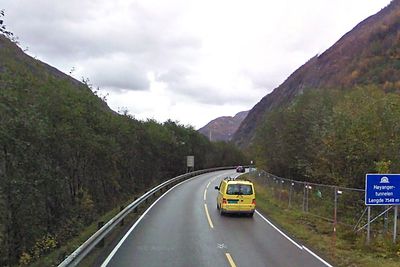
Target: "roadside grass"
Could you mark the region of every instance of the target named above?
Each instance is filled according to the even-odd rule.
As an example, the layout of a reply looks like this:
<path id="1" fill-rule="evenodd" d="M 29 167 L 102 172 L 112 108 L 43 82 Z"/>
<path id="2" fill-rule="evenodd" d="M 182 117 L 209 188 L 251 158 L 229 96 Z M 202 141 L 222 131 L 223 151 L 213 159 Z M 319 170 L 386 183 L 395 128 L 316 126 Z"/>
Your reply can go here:
<path id="1" fill-rule="evenodd" d="M 98 229 L 97 223 L 101 221 L 102 222 L 106 223 L 121 211 L 119 207 L 109 211 L 102 216 L 96 219 L 96 221 L 90 225 L 84 228 L 84 230 L 77 236 L 48 254 L 39 258 L 38 260 L 28 265 L 34 267 L 51 266 L 57 266 L 69 255 L 95 233 Z M 120 227 L 119 229 L 115 229 L 111 234 L 106 237 L 106 243 L 105 245 L 94 250 L 94 252 L 89 254 L 78 266 L 94 266 L 96 261 L 103 252 L 108 249 L 108 246 L 110 246 L 117 236 L 121 235 L 123 231 L 130 227 L 130 224 L 136 220 L 147 206 L 149 206 L 154 199 L 150 199 L 148 203 L 145 203 L 139 206 L 137 212 L 132 212 L 124 219 L 125 223 L 125 227 Z M 126 202 L 124 206 L 126 207 L 130 203 L 135 199 L 133 199 Z"/>
<path id="2" fill-rule="evenodd" d="M 267 216 L 270 220 L 283 229 L 298 241 L 322 257 L 334 266 L 353 267 L 374 267 L 379 266 L 392 267 L 396 267 L 400 266 L 400 244 L 393 245 L 391 236 L 387 236 L 377 235 L 373 237 L 370 246 L 365 245 L 365 234 L 356 234 L 348 226 L 337 224 L 337 234 L 334 238 L 332 223 L 322 218 L 293 209 L 288 209 L 287 204 L 283 206 L 275 199 L 266 186 L 259 183 L 254 178 L 248 177 L 255 184 L 257 200 L 257 209 Z"/>
<path id="3" fill-rule="evenodd" d="M 37 261 L 31 264 L 32 267 L 51 266 L 56 266 L 67 256 L 82 244 L 92 235 L 97 231 L 97 222 L 102 221 L 107 222 L 120 211 L 116 208 L 108 212 L 97 220 L 96 222 L 91 224 L 82 231 L 80 235 L 72 239 L 64 245 L 45 256 L 42 257 Z"/>

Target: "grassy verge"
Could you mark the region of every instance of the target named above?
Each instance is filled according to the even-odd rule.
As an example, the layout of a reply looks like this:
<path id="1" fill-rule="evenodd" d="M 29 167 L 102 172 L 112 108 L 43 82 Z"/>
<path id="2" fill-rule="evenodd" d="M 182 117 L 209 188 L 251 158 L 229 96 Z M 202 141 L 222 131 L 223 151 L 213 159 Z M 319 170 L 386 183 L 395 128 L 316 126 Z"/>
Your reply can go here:
<path id="1" fill-rule="evenodd" d="M 297 210 L 288 209 L 286 204 L 284 208 L 270 193 L 267 187 L 248 177 L 254 182 L 257 194 L 257 209 L 264 213 L 269 218 L 296 239 L 324 258 L 334 266 L 369 267 L 383 266 L 388 267 L 396 267 L 400 266 L 400 244 L 394 245 L 391 243 L 392 239 L 390 236 L 375 236 L 369 246 L 365 245 L 365 239 L 364 235 L 355 235 L 352 230 L 342 225 L 338 225 L 337 230 L 337 235 L 333 236 L 333 230 L 332 223 L 325 220 Z"/>
<path id="2" fill-rule="evenodd" d="M 66 257 L 82 244 L 98 230 L 97 222 L 101 221 L 105 223 L 107 222 L 120 212 L 120 208 L 115 208 L 97 219 L 96 221 L 87 227 L 76 237 L 70 240 L 60 247 L 48 254 L 42 257 L 29 266 L 33 267 L 52 266 L 56 266 Z M 137 213 L 131 212 L 124 220 L 124 227 L 116 228 L 106 237 L 104 246 L 94 250 L 94 252 L 90 253 L 78 266 L 94 266 L 96 261 L 103 252 L 108 250 L 108 247 L 113 244 L 116 238 L 129 228 L 132 223 L 135 222 L 140 215 L 156 198 L 151 198 L 148 203 L 144 203 L 138 207 Z M 131 203 L 134 199 L 126 202 L 125 206 Z"/>
<path id="3" fill-rule="evenodd" d="M 46 266 L 57 266 L 59 262 L 82 244 L 92 235 L 97 231 L 97 221 L 102 221 L 106 222 L 113 218 L 119 211 L 118 207 L 110 211 L 102 216 L 94 223 L 85 228 L 83 232 L 78 236 L 72 239 L 58 249 L 52 252 L 45 256 L 41 257 L 38 261 L 34 262 L 31 266 L 35 267 Z"/>

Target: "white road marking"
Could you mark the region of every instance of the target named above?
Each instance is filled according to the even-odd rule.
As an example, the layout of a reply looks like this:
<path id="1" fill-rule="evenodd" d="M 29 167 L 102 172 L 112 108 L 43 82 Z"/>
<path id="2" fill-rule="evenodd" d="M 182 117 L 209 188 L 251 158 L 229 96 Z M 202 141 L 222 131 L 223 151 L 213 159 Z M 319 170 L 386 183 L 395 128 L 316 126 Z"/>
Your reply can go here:
<path id="1" fill-rule="evenodd" d="M 278 228 L 267 219 L 260 213 L 256 210 L 255 212 L 265 221 L 277 231 L 281 234 L 292 243 L 300 249 L 302 250 L 303 249 L 301 245 L 298 244 L 284 233 Z"/>
<path id="2" fill-rule="evenodd" d="M 203 198 L 205 202 L 206 201 L 206 197 L 207 191 L 211 183 L 215 181 L 216 179 L 221 177 L 222 176 L 226 176 L 224 175 L 219 175 L 215 177 L 210 181 L 209 181 L 204 192 Z"/>
<path id="3" fill-rule="evenodd" d="M 207 218 L 210 226 L 213 230 L 214 227 L 213 224 L 211 220 L 211 218 L 208 211 L 207 204 L 204 204 L 206 215 Z"/>
<path id="4" fill-rule="evenodd" d="M 316 254 L 307 248 L 308 247 L 302 246 L 304 249 L 305 250 L 313 256 L 319 260 L 327 266 L 330 267 L 334 267 L 331 265 Z"/>
<path id="5" fill-rule="evenodd" d="M 229 253 L 225 253 L 225 254 L 227 258 L 229 263 L 230 263 L 231 267 L 236 267 L 236 265 L 231 256 Z"/>
<path id="6" fill-rule="evenodd" d="M 117 245 L 112 251 L 102 264 L 101 267 L 106 267 L 123 243 L 144 217 L 158 201 L 162 199 L 162 198 L 176 187 L 182 184 L 198 177 L 199 176 L 196 176 L 184 181 L 183 181 L 176 185 L 171 188 L 167 191 L 152 204 L 140 217 L 135 223 L 124 236 Z"/>
<path id="7" fill-rule="evenodd" d="M 203 198 L 205 203 L 204 204 L 206 216 L 210 226 L 213 229 L 214 228 L 211 218 L 210 214 L 209 214 L 206 202 L 206 198 L 207 190 L 211 183 L 212 182 L 216 179 L 222 176 L 224 176 L 224 173 L 223 175 L 219 175 L 215 177 L 210 181 L 208 183 L 204 191 L 204 193 Z"/>
<path id="8" fill-rule="evenodd" d="M 217 244 L 217 248 L 220 249 L 227 249 L 227 246 L 223 243 L 221 244 Z"/>
<path id="9" fill-rule="evenodd" d="M 255 212 L 265 221 L 277 231 L 281 234 L 287 239 L 301 250 L 304 250 L 311 254 L 313 256 L 324 264 L 329 267 L 334 267 L 331 265 L 316 254 L 309 249 L 303 245 L 300 245 L 298 244 L 284 233 L 267 219 L 260 213 L 256 210 Z"/>

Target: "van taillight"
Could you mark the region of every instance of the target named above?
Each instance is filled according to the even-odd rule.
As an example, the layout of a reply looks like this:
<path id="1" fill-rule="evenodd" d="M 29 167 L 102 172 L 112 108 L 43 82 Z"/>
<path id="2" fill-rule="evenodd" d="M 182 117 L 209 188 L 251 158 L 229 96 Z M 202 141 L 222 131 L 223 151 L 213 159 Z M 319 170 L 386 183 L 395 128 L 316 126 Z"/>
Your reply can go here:
<path id="1" fill-rule="evenodd" d="M 256 199 L 253 199 L 252 202 L 252 204 L 256 205 Z"/>
<path id="2" fill-rule="evenodd" d="M 224 198 L 223 197 L 222 202 L 223 204 L 227 204 L 227 200 Z"/>

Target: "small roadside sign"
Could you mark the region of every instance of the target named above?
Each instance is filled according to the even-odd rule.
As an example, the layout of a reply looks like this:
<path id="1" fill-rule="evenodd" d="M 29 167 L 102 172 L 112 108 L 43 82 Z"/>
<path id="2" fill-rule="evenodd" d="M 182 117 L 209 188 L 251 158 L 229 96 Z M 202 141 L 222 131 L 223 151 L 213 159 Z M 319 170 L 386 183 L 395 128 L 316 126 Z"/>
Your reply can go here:
<path id="1" fill-rule="evenodd" d="M 365 193 L 365 205 L 400 205 L 400 174 L 366 174 Z"/>
<path id="2" fill-rule="evenodd" d="M 194 156 L 187 156 L 187 167 L 192 167 L 193 169 L 194 165 Z"/>

